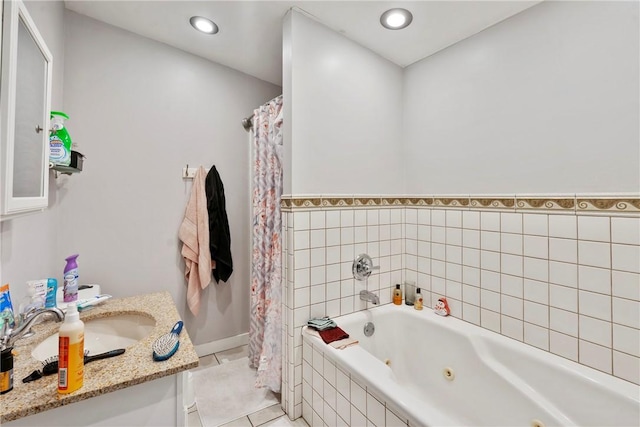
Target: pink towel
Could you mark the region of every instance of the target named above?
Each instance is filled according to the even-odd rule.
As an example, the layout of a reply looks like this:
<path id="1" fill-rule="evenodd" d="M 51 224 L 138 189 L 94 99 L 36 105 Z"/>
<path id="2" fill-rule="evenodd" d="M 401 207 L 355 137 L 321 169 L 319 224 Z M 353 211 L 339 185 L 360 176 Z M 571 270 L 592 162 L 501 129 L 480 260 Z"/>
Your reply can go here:
<path id="1" fill-rule="evenodd" d="M 190 197 L 186 207 L 185 216 L 179 230 L 179 238 L 183 243 L 181 253 L 185 261 L 185 277 L 187 281 L 187 305 L 195 317 L 199 312 L 201 291 L 210 284 L 212 276 L 212 264 L 209 246 L 209 226 L 206 195 L 205 190 L 205 180 L 207 172 L 201 165 L 196 172 L 194 179 Z"/>

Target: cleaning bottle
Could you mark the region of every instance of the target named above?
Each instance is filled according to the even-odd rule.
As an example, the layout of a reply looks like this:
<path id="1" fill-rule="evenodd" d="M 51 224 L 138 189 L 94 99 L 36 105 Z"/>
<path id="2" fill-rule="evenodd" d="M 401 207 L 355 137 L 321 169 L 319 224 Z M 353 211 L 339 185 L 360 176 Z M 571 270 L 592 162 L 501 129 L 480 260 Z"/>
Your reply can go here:
<path id="1" fill-rule="evenodd" d="M 396 284 L 396 287 L 393 294 L 393 303 L 396 305 L 401 305 L 402 303 L 402 291 L 400 288 L 400 284 Z"/>
<path id="2" fill-rule="evenodd" d="M 58 384 L 58 392 L 62 394 L 70 393 L 81 388 L 83 384 L 84 364 L 84 323 L 80 320 L 77 308 L 76 303 L 71 303 L 67 305 L 64 322 L 61 326 L 59 332 Z"/>
<path id="3" fill-rule="evenodd" d="M 63 302 L 72 302 L 77 301 L 78 297 L 78 266 L 76 260 L 76 258 L 80 255 L 76 254 L 70 256 L 65 259 L 67 263 L 64 270 Z"/>
<path id="4" fill-rule="evenodd" d="M 423 308 L 423 297 L 421 293 L 421 289 L 418 287 L 417 289 L 416 287 L 416 292 L 414 305 L 414 309 L 418 310 L 422 310 Z"/>
<path id="5" fill-rule="evenodd" d="M 71 156 L 72 142 L 64 122 L 65 119 L 69 119 L 69 116 L 62 112 L 55 111 L 51 111 L 51 124 L 53 132 L 51 133 L 49 142 L 50 152 L 49 161 L 55 165 L 59 165 L 68 166 L 71 161 Z"/>

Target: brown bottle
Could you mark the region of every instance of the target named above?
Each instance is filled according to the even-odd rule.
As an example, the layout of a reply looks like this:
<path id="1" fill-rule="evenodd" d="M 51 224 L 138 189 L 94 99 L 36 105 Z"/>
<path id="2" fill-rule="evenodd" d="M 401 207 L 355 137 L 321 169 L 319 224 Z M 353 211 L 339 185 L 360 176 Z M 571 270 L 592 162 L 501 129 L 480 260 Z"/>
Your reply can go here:
<path id="1" fill-rule="evenodd" d="M 414 308 L 417 310 L 422 310 L 423 308 L 423 296 L 422 296 L 420 288 L 417 288 L 416 291 L 415 299 L 414 304 Z"/>
<path id="2" fill-rule="evenodd" d="M 393 303 L 396 305 L 401 305 L 402 303 L 402 291 L 400 288 L 400 284 L 396 284 L 396 287 L 393 293 Z"/>

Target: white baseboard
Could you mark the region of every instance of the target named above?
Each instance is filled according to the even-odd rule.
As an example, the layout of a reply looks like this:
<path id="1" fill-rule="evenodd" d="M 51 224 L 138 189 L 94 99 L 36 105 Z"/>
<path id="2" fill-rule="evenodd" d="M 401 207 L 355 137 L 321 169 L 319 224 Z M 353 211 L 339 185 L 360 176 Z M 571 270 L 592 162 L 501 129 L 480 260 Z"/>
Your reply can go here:
<path id="1" fill-rule="evenodd" d="M 207 343 L 194 346 L 197 354 L 200 357 L 223 351 L 248 344 L 249 340 L 249 334 L 247 333 L 238 335 Z"/>

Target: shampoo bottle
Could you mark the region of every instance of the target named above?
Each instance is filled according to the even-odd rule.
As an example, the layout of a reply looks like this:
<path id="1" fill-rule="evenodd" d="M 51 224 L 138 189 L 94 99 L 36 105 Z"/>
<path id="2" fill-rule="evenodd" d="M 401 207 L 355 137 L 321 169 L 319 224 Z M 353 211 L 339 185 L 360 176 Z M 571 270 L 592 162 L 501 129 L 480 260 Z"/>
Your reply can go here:
<path id="1" fill-rule="evenodd" d="M 396 305 L 401 305 L 402 303 L 402 291 L 400 288 L 400 284 L 396 284 L 396 287 L 393 294 L 393 303 Z"/>
<path id="2" fill-rule="evenodd" d="M 76 254 L 70 256 L 66 258 L 67 263 L 64 269 L 64 276 L 63 299 L 64 302 L 72 302 L 77 301 L 78 297 L 78 266 L 76 260 L 76 258 L 80 255 Z"/>
<path id="3" fill-rule="evenodd" d="M 423 297 L 421 293 L 421 289 L 419 288 L 416 289 L 416 294 L 415 298 L 414 307 L 416 310 L 422 310 L 423 308 Z"/>
<path id="4" fill-rule="evenodd" d="M 62 394 L 70 393 L 81 388 L 83 384 L 84 364 L 84 324 L 79 318 L 77 307 L 75 302 L 67 305 L 64 322 L 61 326 L 59 332 L 58 384 L 58 392 Z"/>

